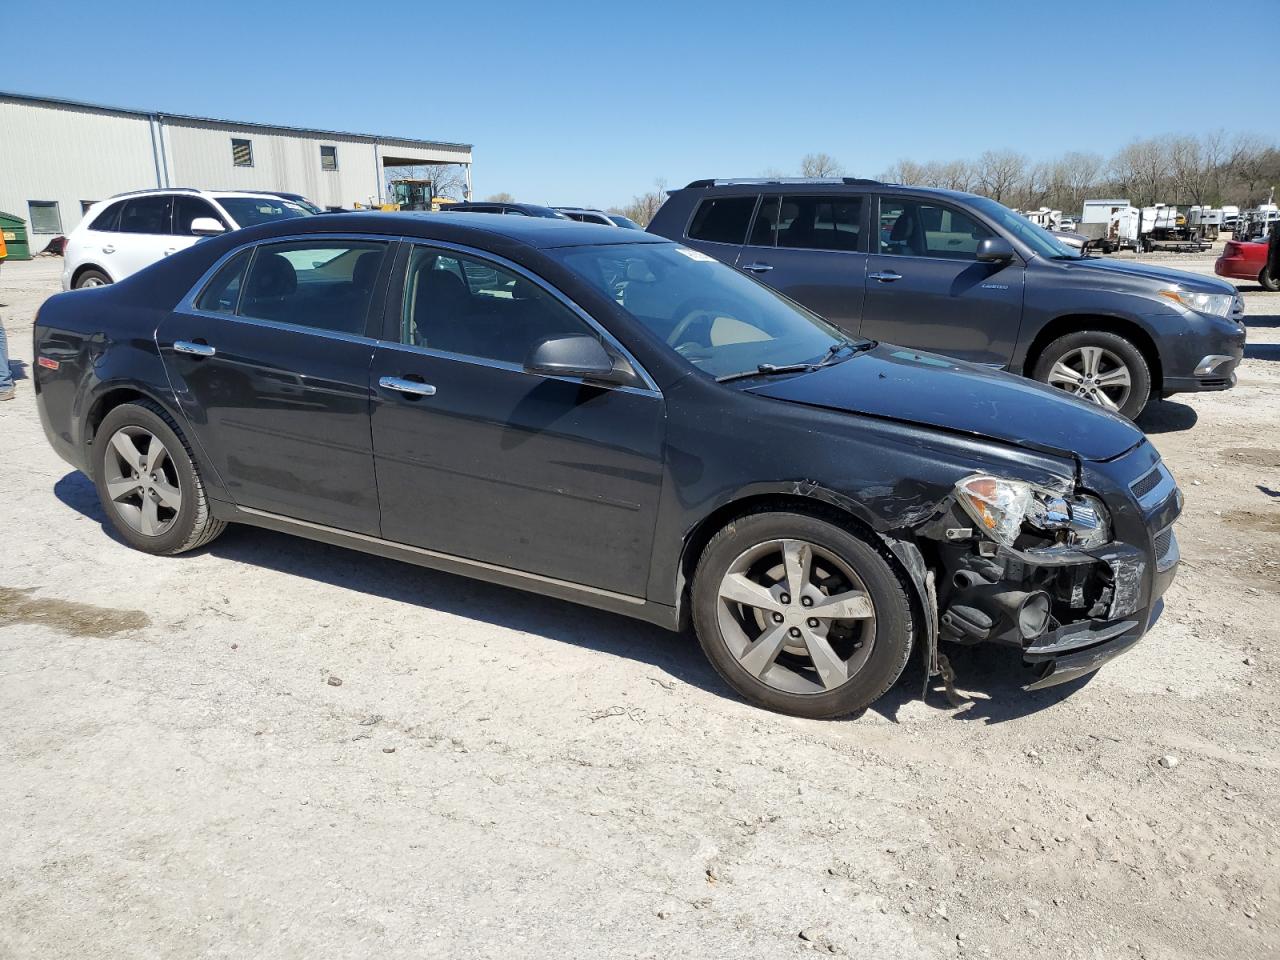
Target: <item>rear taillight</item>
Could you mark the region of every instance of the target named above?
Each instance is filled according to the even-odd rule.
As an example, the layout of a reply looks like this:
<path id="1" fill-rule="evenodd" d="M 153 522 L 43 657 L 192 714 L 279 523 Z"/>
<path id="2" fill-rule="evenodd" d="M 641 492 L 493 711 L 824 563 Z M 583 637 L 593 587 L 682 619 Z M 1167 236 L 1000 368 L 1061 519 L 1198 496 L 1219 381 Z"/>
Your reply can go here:
<path id="1" fill-rule="evenodd" d="M 1227 241 L 1224 247 L 1222 256 L 1225 258 L 1230 258 L 1238 256 L 1239 252 L 1239 245 L 1232 241 Z"/>

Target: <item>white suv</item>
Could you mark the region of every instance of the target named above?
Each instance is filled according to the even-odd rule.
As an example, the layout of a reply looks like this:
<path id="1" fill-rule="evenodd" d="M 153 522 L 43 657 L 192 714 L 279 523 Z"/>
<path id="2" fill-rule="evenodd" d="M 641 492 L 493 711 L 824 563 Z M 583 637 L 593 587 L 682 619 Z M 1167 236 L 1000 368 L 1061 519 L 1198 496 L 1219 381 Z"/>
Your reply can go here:
<path id="1" fill-rule="evenodd" d="M 92 205 L 67 239 L 64 252 L 63 290 L 97 286 L 119 281 L 172 253 L 191 246 L 202 237 L 271 220 L 313 215 L 312 211 L 298 202 L 270 193 L 212 191 L 170 187 L 122 194 Z"/>

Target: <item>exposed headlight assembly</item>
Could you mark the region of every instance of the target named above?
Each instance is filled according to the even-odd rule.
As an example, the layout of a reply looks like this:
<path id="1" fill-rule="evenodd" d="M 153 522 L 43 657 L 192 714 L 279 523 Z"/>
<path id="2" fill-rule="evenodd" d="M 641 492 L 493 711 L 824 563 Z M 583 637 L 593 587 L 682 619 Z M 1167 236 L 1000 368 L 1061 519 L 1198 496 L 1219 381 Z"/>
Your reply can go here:
<path id="1" fill-rule="evenodd" d="M 1047 533 L 1066 532 L 1065 542 L 1079 547 L 1096 547 L 1111 540 L 1110 517 L 1102 501 L 1088 494 L 1068 499 L 1055 492 L 1036 487 L 1026 482 L 978 474 L 962 480 L 956 487 L 957 499 L 966 512 L 974 519 L 983 534 L 1000 544 L 1012 546 L 1025 524 Z"/>
<path id="2" fill-rule="evenodd" d="M 1231 315 L 1235 297 L 1231 294 L 1215 294 L 1190 292 L 1174 286 L 1160 291 L 1160 295 L 1198 313 L 1226 319 Z"/>

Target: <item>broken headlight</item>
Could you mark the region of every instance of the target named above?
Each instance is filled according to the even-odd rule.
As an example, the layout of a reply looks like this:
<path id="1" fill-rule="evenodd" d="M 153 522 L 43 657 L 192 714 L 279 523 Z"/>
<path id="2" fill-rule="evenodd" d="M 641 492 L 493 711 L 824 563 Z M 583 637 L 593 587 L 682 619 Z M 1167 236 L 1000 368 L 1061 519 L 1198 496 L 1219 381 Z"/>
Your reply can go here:
<path id="1" fill-rule="evenodd" d="M 957 501 L 976 522 L 979 530 L 991 539 L 1006 546 L 1012 546 L 1020 534 L 1024 523 L 1040 531 L 1055 534 L 1065 531 L 1064 542 L 1079 547 L 1095 547 L 1109 542 L 1111 535 L 1109 514 L 1101 500 L 1088 494 L 1067 498 L 1058 493 L 1036 487 L 1024 481 L 980 475 L 963 479 L 956 487 Z"/>

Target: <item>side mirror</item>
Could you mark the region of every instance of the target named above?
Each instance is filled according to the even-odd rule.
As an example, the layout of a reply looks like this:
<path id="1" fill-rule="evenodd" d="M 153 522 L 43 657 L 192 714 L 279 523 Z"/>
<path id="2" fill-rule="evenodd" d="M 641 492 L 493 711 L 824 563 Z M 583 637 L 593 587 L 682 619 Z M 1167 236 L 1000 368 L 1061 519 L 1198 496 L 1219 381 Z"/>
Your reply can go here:
<path id="1" fill-rule="evenodd" d="M 220 234 L 226 231 L 225 226 L 218 220 L 211 217 L 198 217 L 193 220 L 190 227 L 191 234 L 199 236 L 211 236 Z"/>
<path id="2" fill-rule="evenodd" d="M 994 263 L 1005 263 L 1011 261 L 1015 255 L 1012 245 L 1002 237 L 991 237 L 979 241 L 976 252 L 976 258 L 979 262 Z"/>
<path id="3" fill-rule="evenodd" d="M 571 377 L 604 382 L 621 382 L 626 379 L 621 371 L 616 370 L 613 358 L 596 338 L 584 335 L 545 338 L 535 345 L 524 365 L 525 372 L 554 376 Z"/>

